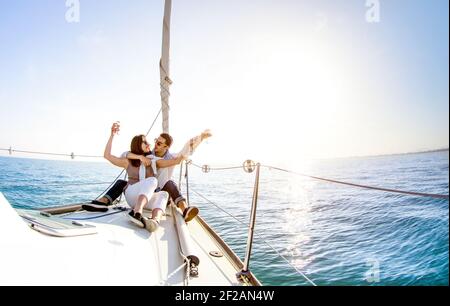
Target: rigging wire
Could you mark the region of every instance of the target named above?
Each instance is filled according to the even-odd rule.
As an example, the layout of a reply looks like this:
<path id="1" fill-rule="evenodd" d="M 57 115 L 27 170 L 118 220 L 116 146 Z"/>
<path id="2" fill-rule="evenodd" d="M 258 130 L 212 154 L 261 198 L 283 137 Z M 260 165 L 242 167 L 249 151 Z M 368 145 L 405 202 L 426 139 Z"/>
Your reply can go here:
<path id="1" fill-rule="evenodd" d="M 331 183 L 344 185 L 366 189 L 395 193 L 413 196 L 428 197 L 438 199 L 449 199 L 449 195 L 443 194 L 435 194 L 410 191 L 380 187 L 366 185 L 347 182 L 328 178 L 319 177 L 288 170 L 277 167 L 266 165 L 261 165 L 261 167 L 287 173 L 305 177 L 312 179 L 317 180 L 323 181 Z M 228 167 L 220 167 L 216 168 L 212 167 L 208 167 L 208 171 L 211 170 L 228 170 L 242 168 L 242 166 L 232 166 Z M 206 166 L 201 166 L 192 162 L 191 164 L 196 167 L 202 169 Z"/>
<path id="2" fill-rule="evenodd" d="M 407 195 L 416 196 L 427 197 L 441 199 L 449 199 L 449 195 L 424 193 L 411 191 L 406 191 L 402 190 L 371 186 L 341 181 L 332 179 L 313 176 L 276 167 L 264 165 L 260 165 L 263 167 L 276 170 L 287 173 L 301 176 L 306 177 L 313 179 L 332 183 L 339 184 L 366 189 L 395 193 L 403 194 Z"/>
<path id="3" fill-rule="evenodd" d="M 231 166 L 229 167 L 208 167 L 209 170 L 218 170 L 216 171 L 224 170 L 241 169 L 242 169 L 242 166 Z M 190 163 L 194 166 L 198 168 L 202 169 L 205 167 L 194 163 Z"/>
<path id="4" fill-rule="evenodd" d="M 260 165 L 270 170 L 271 169 L 287 173 L 310 178 L 311 179 L 323 181 L 331 183 L 344 185 L 366 189 L 395 193 L 413 196 L 427 197 L 439 199 L 449 199 L 449 195 L 443 194 L 435 194 L 410 191 L 388 188 L 359 184 L 321 177 L 311 175 L 297 172 L 268 165 Z M 33 154 L 37 154 L 59 156 L 79 157 L 96 158 L 102 158 L 102 156 L 86 155 L 81 155 L 57 153 L 32 151 L 18 150 L 0 148 L 0 151 L 7 151 L 11 153 L 13 152 Z M 197 168 L 204 169 L 207 167 L 208 172 L 213 171 L 240 169 L 243 166 L 218 167 L 201 166 L 192 162 L 190 163 Z M 117 177 L 113 181 L 96 199 L 100 198 L 119 178 L 124 173 L 125 169 L 123 169 Z M 155 118 L 151 126 L 147 132 L 146 136 L 148 136 L 161 112 L 163 108 L 161 108 Z"/>
<path id="5" fill-rule="evenodd" d="M 314 286 L 317 286 L 307 275 L 296 267 L 284 256 L 269 243 L 266 241 L 264 237 L 255 231 L 255 234 L 270 248 L 280 257 L 303 277 L 304 277 L 307 282 Z M 230 213 L 223 209 L 221 207 L 205 197 L 193 189 L 190 190 L 206 201 L 225 213 L 236 221 L 242 224 L 246 227 L 248 228 L 249 226 L 248 224 L 234 216 Z"/>
<path id="6" fill-rule="evenodd" d="M 58 184 L 46 184 L 42 187 L 57 187 L 76 186 L 84 186 L 99 185 L 103 185 L 110 184 L 110 182 L 101 182 L 81 183 L 66 183 L 62 182 Z M 39 187 L 41 186 L 29 184 L 27 185 L 26 185 L 22 184 L 24 185 L 8 185 L 8 187 L 20 187 L 18 188 L 27 187 Z M 39 183 L 41 182 L 37 182 L 35 183 Z"/>
<path id="7" fill-rule="evenodd" d="M 156 121 L 160 115 L 162 111 L 162 108 L 160 108 L 160 109 L 153 121 L 151 125 L 146 134 L 147 137 L 151 131 L 153 127 L 156 122 Z"/>
<path id="8" fill-rule="evenodd" d="M 193 189 L 191 187 L 191 191 L 198 195 L 200 197 L 204 200 L 215 206 L 220 210 L 232 218 L 236 221 L 244 225 L 245 225 L 246 228 L 250 228 L 248 227 L 250 226 L 243 221 L 233 215 L 222 208 L 218 205 L 208 199 Z"/>
<path id="9" fill-rule="evenodd" d="M 103 158 L 103 156 L 87 155 L 80 155 L 72 153 L 70 154 L 61 153 L 47 152 L 36 151 L 20 150 L 16 150 L 11 148 L 7 149 L 3 148 L 0 148 L 0 151 L 6 151 L 10 153 L 10 154 L 15 153 L 35 154 L 43 155 L 56 156 L 64 156 L 73 158 L 77 157 L 92 158 Z"/>

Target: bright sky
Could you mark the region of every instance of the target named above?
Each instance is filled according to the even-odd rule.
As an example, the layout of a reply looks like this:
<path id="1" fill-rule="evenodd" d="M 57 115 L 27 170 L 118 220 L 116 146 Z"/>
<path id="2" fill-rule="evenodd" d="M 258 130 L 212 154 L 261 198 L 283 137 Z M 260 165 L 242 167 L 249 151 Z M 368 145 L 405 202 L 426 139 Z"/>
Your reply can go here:
<path id="1" fill-rule="evenodd" d="M 304 158 L 319 158 L 396 153 L 448 147 L 449 129 L 449 2 L 445 0 L 372 0 L 367 2 L 379 2 L 379 22 L 368 22 L 367 15 L 376 16 L 376 7 L 368 8 L 365 0 L 271 0 L 188 0 L 174 0 L 172 15 L 171 77 L 174 82 L 171 88 L 171 133 L 175 139 L 174 150 L 180 149 L 186 140 L 207 128 L 212 130 L 214 137 L 199 148 L 193 159 L 199 163 L 232 164 L 249 158 L 268 163 L 295 163 Z M 112 121 L 121 120 L 122 130 L 113 147 L 114 154 L 127 150 L 133 135 L 146 132 L 160 107 L 158 65 L 161 52 L 163 1 L 133 0 L 112 0 L 80 1 L 80 21 L 72 23 L 66 21 L 66 0 L 0 0 L 0 147 L 54 152 L 102 155 Z M 160 119 L 149 138 L 152 139 L 162 130 Z"/>

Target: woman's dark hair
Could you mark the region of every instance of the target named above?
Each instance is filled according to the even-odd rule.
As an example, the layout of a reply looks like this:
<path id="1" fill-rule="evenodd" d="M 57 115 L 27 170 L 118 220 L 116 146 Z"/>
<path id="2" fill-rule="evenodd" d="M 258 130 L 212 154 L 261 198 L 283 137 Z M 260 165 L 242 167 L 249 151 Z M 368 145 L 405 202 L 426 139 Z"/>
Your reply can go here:
<path id="1" fill-rule="evenodd" d="M 138 155 L 145 155 L 145 153 L 142 149 L 143 137 L 144 139 L 145 135 L 137 135 L 132 139 L 130 147 L 130 152 L 135 154 Z M 134 159 L 129 159 L 130 162 L 133 167 L 139 167 L 142 161 Z"/>

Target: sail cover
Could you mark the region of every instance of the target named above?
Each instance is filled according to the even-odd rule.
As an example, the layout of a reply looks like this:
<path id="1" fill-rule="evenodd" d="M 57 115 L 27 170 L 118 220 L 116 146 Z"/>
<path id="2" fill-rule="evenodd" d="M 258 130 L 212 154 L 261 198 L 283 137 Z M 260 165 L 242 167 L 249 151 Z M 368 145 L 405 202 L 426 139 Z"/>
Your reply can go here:
<path id="1" fill-rule="evenodd" d="M 160 94 L 162 107 L 161 105 L 162 114 L 163 118 L 162 123 L 163 133 L 169 133 L 169 99 L 170 93 L 169 88 L 172 82 L 169 76 L 169 62 L 170 40 L 170 28 L 171 14 L 172 0 L 165 0 L 164 18 L 163 23 L 162 46 L 162 54 L 160 62 L 160 86 L 161 90 Z"/>

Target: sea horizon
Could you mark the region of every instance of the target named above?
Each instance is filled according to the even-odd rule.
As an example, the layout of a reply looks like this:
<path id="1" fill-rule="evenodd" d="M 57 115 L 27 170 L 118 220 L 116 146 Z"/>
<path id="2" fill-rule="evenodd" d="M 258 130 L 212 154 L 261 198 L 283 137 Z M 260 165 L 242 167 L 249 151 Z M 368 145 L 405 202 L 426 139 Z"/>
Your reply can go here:
<path id="1" fill-rule="evenodd" d="M 395 153 L 370 154 L 366 155 L 354 155 L 333 157 L 313 158 L 305 158 L 305 160 L 312 161 L 325 161 L 341 159 L 364 158 L 392 156 L 400 155 L 419 154 L 450 151 L 450 147 L 445 147 L 443 148 L 430 149 L 424 150 L 410 151 Z M 71 159 L 70 156 L 57 158 L 45 158 L 33 156 L 28 156 L 36 154 L 30 154 L 18 153 L 24 156 L 15 156 L 4 153 L 6 149 L 0 149 L 0 157 L 11 158 L 33 159 L 37 160 L 50 161 L 60 161 L 79 162 L 102 163 L 100 164 L 109 163 L 108 161 L 101 157 L 91 158 L 80 158 L 75 155 L 75 159 Z M 224 162 L 215 164 L 212 166 L 231 166 Z M 191 160 L 195 160 L 194 156 Z M 63 153 L 56 153 L 59 154 L 65 154 Z M 44 153 L 39 155 L 45 155 Z"/>

